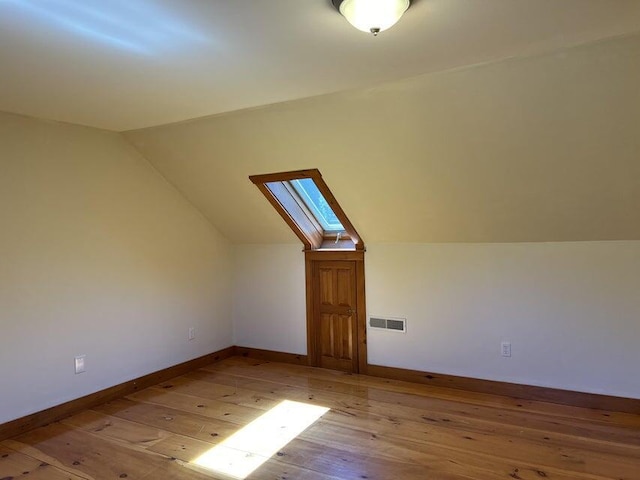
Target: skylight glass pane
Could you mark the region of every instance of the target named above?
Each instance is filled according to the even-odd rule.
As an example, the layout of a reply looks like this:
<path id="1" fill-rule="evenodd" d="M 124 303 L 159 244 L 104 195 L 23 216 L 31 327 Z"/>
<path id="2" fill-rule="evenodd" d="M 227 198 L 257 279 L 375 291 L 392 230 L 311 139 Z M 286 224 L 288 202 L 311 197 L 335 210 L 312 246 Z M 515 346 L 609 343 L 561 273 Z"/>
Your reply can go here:
<path id="1" fill-rule="evenodd" d="M 335 232 L 340 231 L 344 231 L 344 228 L 324 197 L 317 187 L 313 179 L 306 178 L 304 179 L 293 180 L 290 182 L 305 204 L 309 208 L 325 231 Z"/>

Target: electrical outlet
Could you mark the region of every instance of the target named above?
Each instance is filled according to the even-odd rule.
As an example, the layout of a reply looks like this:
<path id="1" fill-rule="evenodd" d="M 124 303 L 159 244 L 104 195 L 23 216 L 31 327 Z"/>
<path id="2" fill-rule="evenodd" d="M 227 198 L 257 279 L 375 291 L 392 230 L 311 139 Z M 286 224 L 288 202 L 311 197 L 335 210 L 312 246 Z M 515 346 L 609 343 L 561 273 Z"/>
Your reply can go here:
<path id="1" fill-rule="evenodd" d="M 190 327 L 188 331 L 188 340 L 190 340 L 190 341 L 195 339 L 195 327 Z"/>
<path id="2" fill-rule="evenodd" d="M 75 356 L 75 374 L 85 373 L 86 369 L 85 362 L 86 355 Z"/>
<path id="3" fill-rule="evenodd" d="M 501 345 L 501 353 L 502 357 L 511 357 L 511 343 L 509 342 L 502 342 Z"/>

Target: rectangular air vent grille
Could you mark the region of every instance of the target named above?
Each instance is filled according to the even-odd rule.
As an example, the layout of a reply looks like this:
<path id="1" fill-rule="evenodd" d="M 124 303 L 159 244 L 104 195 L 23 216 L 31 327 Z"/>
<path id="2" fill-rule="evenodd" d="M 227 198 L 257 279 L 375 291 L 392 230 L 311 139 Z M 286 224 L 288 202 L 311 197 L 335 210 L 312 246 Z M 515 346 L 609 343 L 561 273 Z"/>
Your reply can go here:
<path id="1" fill-rule="evenodd" d="M 402 318 L 392 318 L 388 317 L 371 316 L 369 319 L 369 327 L 376 329 L 381 329 L 399 332 L 406 333 L 406 319 Z"/>

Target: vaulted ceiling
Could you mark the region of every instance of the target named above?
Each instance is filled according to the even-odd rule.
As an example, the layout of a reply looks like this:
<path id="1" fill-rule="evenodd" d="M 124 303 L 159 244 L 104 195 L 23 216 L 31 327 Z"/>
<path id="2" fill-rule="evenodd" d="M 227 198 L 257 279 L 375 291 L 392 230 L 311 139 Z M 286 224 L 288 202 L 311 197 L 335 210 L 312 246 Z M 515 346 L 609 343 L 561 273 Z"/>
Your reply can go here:
<path id="1" fill-rule="evenodd" d="M 640 239 L 640 35 L 530 57 L 514 59 L 394 82 L 380 87 L 333 94 L 177 124 L 126 133 L 135 146 L 232 241 L 253 243 L 297 241 L 291 232 L 248 179 L 248 175 L 317 167 L 367 245 L 373 242 L 505 242 Z"/>
<path id="2" fill-rule="evenodd" d="M 297 242 L 296 238 L 248 179 L 249 175 L 317 167 L 367 244 L 375 242 L 507 242 L 640 239 L 640 3 L 636 0 L 416 0 L 397 26 L 375 38 L 353 29 L 333 8 L 328 0 L 108 0 L 0 0 L 0 110 L 119 131 L 230 240 L 241 243 Z"/>
<path id="3" fill-rule="evenodd" d="M 535 54 L 640 30 L 640 1 L 631 0 L 416 0 L 398 25 L 376 38 L 353 29 L 335 10 L 329 0 L 1 0 L 0 5 L 0 110 L 120 131 L 151 126 L 343 90 L 370 87 L 416 75 L 515 56 Z"/>

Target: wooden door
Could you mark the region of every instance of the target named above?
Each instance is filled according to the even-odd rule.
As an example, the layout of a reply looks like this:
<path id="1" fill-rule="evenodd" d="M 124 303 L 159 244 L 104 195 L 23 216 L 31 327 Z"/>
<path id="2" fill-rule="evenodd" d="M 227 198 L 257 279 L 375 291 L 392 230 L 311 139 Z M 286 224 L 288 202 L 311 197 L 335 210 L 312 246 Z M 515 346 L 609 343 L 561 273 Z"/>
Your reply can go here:
<path id="1" fill-rule="evenodd" d="M 321 367 L 351 372 L 358 372 L 357 309 L 356 261 L 314 261 L 313 266 L 313 290 L 314 294 L 313 311 L 315 328 L 316 364 Z"/>

